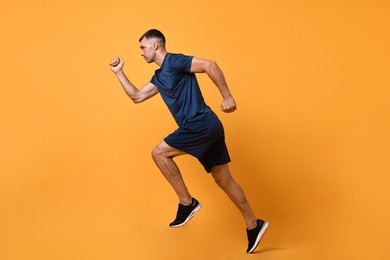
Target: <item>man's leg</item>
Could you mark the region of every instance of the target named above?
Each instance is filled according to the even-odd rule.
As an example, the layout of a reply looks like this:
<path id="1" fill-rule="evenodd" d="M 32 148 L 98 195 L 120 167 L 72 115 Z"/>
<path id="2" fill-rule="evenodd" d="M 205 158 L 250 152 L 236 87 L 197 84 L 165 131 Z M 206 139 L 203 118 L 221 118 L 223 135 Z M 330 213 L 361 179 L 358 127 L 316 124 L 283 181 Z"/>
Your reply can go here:
<path id="1" fill-rule="evenodd" d="M 156 164 L 164 176 L 168 181 L 171 185 L 175 191 L 179 199 L 181 205 L 187 205 L 191 204 L 192 197 L 189 192 L 185 184 L 180 171 L 176 164 L 172 159 L 177 156 L 187 154 L 180 150 L 173 148 L 163 141 L 155 147 L 152 152 L 152 156 Z"/>
<path id="2" fill-rule="evenodd" d="M 216 182 L 225 192 L 240 211 L 244 218 L 247 226 L 248 247 L 246 251 L 247 253 L 251 253 L 255 250 L 258 245 L 268 226 L 268 223 L 260 219 L 257 219 L 251 209 L 248 202 L 242 189 L 235 181 L 232 177 L 227 163 L 220 166 L 216 166 L 212 168 L 211 172 Z"/>
<path id="3" fill-rule="evenodd" d="M 190 194 L 185 184 L 179 169 L 175 163 L 172 158 L 186 153 L 180 150 L 173 148 L 163 141 L 153 149 L 152 154 L 154 160 L 156 164 L 165 177 L 174 189 L 178 197 L 180 202 L 178 208 L 177 214 L 175 220 L 168 225 L 173 228 L 180 227 L 184 225 L 198 212 L 202 205 L 194 198 Z"/>
<path id="4" fill-rule="evenodd" d="M 257 223 L 257 219 L 250 207 L 243 190 L 233 178 L 231 175 L 230 170 L 228 164 L 218 166 L 214 166 L 211 171 L 211 173 L 214 178 L 216 182 L 228 196 L 240 211 L 244 218 L 248 229 L 252 229 L 256 227 Z"/>

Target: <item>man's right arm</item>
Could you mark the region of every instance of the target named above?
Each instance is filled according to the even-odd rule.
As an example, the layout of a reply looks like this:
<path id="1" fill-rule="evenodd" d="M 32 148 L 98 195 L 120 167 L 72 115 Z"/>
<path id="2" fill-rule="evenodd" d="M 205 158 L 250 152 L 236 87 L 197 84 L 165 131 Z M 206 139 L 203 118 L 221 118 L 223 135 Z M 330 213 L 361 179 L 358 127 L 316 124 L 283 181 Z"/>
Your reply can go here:
<path id="1" fill-rule="evenodd" d="M 220 107 L 222 111 L 228 113 L 233 112 L 237 109 L 235 101 L 231 94 L 222 71 L 215 61 L 208 60 L 195 57 L 193 57 L 190 72 L 195 73 L 202 73 L 206 72 L 210 78 L 218 88 L 223 98 L 223 101 Z"/>
<path id="2" fill-rule="evenodd" d="M 111 70 L 115 73 L 118 79 L 126 93 L 132 100 L 135 103 L 140 103 L 152 97 L 158 93 L 158 90 L 156 86 L 150 82 L 146 84 L 139 90 L 131 83 L 123 71 L 124 62 L 123 62 L 122 58 L 114 58 L 110 63 Z"/>

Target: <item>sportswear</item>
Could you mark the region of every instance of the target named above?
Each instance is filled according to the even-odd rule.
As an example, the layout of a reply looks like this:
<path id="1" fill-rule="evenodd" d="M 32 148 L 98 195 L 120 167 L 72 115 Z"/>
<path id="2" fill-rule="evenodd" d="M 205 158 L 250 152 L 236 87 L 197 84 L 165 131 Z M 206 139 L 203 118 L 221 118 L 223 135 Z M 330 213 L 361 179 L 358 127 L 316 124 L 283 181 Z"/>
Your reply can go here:
<path id="1" fill-rule="evenodd" d="M 205 102 L 203 97 L 195 74 L 190 72 L 192 63 L 193 56 L 188 56 L 181 54 L 166 53 L 160 68 L 156 70 L 150 82 L 156 86 L 179 127 L 178 129 L 164 139 L 167 144 L 194 156 L 199 160 L 207 172 L 210 172 L 213 166 L 225 164 L 231 161 L 226 147 L 223 127 L 217 116 Z"/>

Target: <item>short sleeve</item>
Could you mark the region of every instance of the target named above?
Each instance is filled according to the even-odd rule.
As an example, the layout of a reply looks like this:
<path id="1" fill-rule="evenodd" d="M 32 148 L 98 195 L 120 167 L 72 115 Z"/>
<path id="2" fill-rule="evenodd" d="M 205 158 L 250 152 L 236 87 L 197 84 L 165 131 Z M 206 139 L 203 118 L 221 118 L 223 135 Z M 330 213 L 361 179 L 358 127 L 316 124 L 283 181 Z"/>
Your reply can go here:
<path id="1" fill-rule="evenodd" d="M 157 80 L 156 75 L 153 75 L 150 81 L 150 82 L 156 86 L 158 85 L 158 84 Z"/>
<path id="2" fill-rule="evenodd" d="M 169 57 L 169 66 L 173 71 L 180 72 L 190 72 L 193 56 L 188 56 L 181 54 L 174 54 Z"/>

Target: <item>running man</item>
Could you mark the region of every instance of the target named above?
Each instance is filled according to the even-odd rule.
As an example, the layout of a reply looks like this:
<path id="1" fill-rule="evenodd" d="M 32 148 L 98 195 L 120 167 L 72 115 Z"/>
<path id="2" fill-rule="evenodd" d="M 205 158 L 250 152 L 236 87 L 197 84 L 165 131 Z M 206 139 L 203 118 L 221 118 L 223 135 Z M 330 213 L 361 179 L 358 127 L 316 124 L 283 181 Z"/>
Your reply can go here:
<path id="1" fill-rule="evenodd" d="M 251 253 L 255 250 L 268 226 L 267 222 L 256 217 L 252 211 L 243 190 L 233 178 L 228 165 L 230 159 L 225 142 L 223 126 L 215 113 L 206 105 L 196 78 L 196 73 L 206 73 L 219 90 L 223 98 L 220 108 L 223 112 L 229 113 L 236 111 L 236 103 L 230 92 L 222 71 L 216 62 L 191 56 L 166 52 L 166 41 L 164 36 L 159 30 L 151 29 L 142 35 L 139 39 L 142 57 L 149 63 L 156 63 L 160 68 L 156 70 L 150 81 L 138 90 L 129 80 L 123 71 L 124 61 L 120 56 L 110 61 L 110 68 L 116 75 L 124 90 L 134 103 L 140 103 L 160 93 L 160 94 L 178 125 L 178 129 L 169 135 L 153 149 L 152 156 L 157 166 L 178 195 L 179 203 L 176 218 L 169 226 L 173 228 L 184 226 L 197 212 L 201 208 L 201 204 L 191 195 L 183 179 L 180 171 L 173 159 L 178 156 L 188 154 L 197 158 L 207 172 L 211 174 L 220 188 L 224 191 L 241 213 L 245 221 L 247 229 L 248 244 L 247 253 Z"/>

